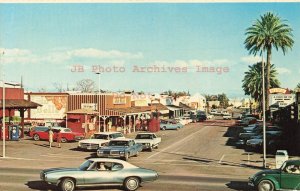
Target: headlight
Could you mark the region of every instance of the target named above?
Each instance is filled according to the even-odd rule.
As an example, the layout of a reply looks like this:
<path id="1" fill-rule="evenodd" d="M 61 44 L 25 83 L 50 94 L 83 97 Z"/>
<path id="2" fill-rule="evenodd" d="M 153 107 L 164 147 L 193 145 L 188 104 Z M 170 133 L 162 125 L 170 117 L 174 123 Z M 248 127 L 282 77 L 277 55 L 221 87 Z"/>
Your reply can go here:
<path id="1" fill-rule="evenodd" d="M 124 154 L 125 152 L 124 151 L 120 151 L 120 154 Z"/>
<path id="2" fill-rule="evenodd" d="M 99 155 L 100 154 L 103 154 L 103 151 L 102 150 L 98 150 Z"/>
<path id="3" fill-rule="evenodd" d="M 150 146 L 150 143 L 146 143 L 146 146 Z"/>

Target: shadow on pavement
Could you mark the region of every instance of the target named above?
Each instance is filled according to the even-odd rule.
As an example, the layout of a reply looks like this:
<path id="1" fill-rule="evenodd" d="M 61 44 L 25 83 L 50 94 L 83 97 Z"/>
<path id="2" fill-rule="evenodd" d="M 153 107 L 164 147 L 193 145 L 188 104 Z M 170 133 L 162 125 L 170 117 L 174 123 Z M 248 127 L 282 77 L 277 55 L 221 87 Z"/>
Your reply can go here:
<path id="1" fill-rule="evenodd" d="M 57 187 L 53 186 L 54 185 L 49 185 L 46 183 L 42 181 L 29 181 L 24 185 L 27 185 L 30 189 L 43 191 L 54 190 L 52 191 L 57 190 Z"/>
<path id="2" fill-rule="evenodd" d="M 55 185 L 50 185 L 42 181 L 30 181 L 25 184 L 26 185 L 30 188 L 30 189 L 42 191 L 55 191 L 59 190 L 58 187 L 54 186 Z M 76 190 L 106 190 L 111 189 L 124 190 L 119 186 L 112 186 L 110 187 L 104 186 L 102 187 L 90 187 L 80 188 L 76 188 Z"/>
<path id="3" fill-rule="evenodd" d="M 231 182 L 226 184 L 227 187 L 234 190 L 239 191 L 252 191 L 252 188 L 248 186 L 248 182 L 244 181 L 231 181 Z"/>

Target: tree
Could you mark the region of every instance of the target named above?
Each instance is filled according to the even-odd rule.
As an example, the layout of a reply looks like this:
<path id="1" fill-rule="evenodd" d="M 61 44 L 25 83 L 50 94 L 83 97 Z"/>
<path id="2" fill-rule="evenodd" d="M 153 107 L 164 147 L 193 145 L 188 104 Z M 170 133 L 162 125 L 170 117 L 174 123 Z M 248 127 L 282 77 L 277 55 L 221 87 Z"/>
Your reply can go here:
<path id="1" fill-rule="evenodd" d="M 245 33 L 246 37 L 245 42 L 244 40 L 245 47 L 249 52 L 251 54 L 257 55 L 257 53 L 261 54 L 266 51 L 267 53 L 266 88 L 266 90 L 269 90 L 271 86 L 271 60 L 272 48 L 275 48 L 276 50 L 281 49 L 284 55 L 288 49 L 291 49 L 294 43 L 292 32 L 292 28 L 287 24 L 286 25 L 285 20 L 281 20 L 279 16 L 274 14 L 270 12 L 268 12 L 259 18 L 261 19 L 257 19 L 251 27 L 247 28 Z M 270 92 L 266 91 L 266 108 L 268 108 L 269 93 Z"/>
<path id="2" fill-rule="evenodd" d="M 76 84 L 77 88 L 76 86 L 76 89 L 79 90 L 84 93 L 89 93 L 94 91 L 95 87 L 95 82 L 93 80 L 89 79 L 85 79 L 78 81 Z"/>
<path id="3" fill-rule="evenodd" d="M 56 92 L 63 92 L 66 90 L 63 88 L 63 84 L 58 82 L 54 82 L 56 83 L 53 83 L 54 88 L 58 91 Z"/>
<path id="4" fill-rule="evenodd" d="M 229 105 L 229 100 L 226 95 L 225 93 L 221 93 L 223 94 L 218 94 L 217 97 L 218 101 L 220 101 L 220 106 L 224 108 L 227 108 Z"/>
<path id="5" fill-rule="evenodd" d="M 254 100 L 259 102 L 261 107 L 262 105 L 262 66 L 261 62 L 260 62 L 253 65 L 249 65 L 249 69 L 245 74 L 244 78 L 242 81 L 242 87 L 245 93 L 245 95 L 250 95 Z M 270 76 L 270 86 L 271 88 L 275 88 L 280 86 L 280 82 L 277 78 L 277 73 L 275 68 L 273 64 L 271 65 Z M 268 70 L 265 66 L 265 71 Z M 265 72 L 265 78 L 267 74 Z"/>

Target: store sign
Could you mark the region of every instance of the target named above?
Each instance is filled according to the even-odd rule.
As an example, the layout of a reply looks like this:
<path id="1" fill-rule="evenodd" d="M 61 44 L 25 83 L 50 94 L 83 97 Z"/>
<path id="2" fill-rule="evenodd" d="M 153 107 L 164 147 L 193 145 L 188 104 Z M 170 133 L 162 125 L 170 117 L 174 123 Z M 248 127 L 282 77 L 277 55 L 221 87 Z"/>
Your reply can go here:
<path id="1" fill-rule="evenodd" d="M 63 119 L 65 116 L 65 114 L 67 106 L 67 96 L 63 96 L 57 95 L 59 96 L 53 95 L 31 95 L 30 97 L 31 101 L 43 105 L 36 108 L 38 109 L 31 109 L 30 116 L 31 118 L 38 119 Z M 28 116 L 28 112 L 27 114 L 24 116 Z"/>
<path id="2" fill-rule="evenodd" d="M 97 104 L 95 103 L 81 103 L 81 109 L 96 110 L 97 106 Z"/>
<path id="3" fill-rule="evenodd" d="M 125 104 L 126 104 L 126 97 L 124 96 L 120 96 L 122 97 L 114 97 L 113 100 L 113 104 L 116 104 L 121 105 L 122 103 L 122 105 Z"/>
<path id="4" fill-rule="evenodd" d="M 287 93 L 287 89 L 281 88 L 271 88 L 273 89 L 269 89 L 269 93 L 272 94 L 281 93 L 282 94 L 286 94 Z"/>

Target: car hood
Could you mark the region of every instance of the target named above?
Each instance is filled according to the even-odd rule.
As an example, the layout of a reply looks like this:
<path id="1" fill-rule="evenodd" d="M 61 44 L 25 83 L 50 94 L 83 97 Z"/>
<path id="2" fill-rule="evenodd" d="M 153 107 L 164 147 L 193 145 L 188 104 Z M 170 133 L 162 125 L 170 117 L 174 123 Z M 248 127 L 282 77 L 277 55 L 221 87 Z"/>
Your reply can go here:
<path id="1" fill-rule="evenodd" d="M 127 146 L 110 146 L 108 147 L 103 147 L 99 150 L 120 150 L 120 151 L 125 149 Z"/>
<path id="2" fill-rule="evenodd" d="M 263 175 L 264 173 L 265 175 L 272 174 L 280 174 L 281 170 L 280 172 L 280 169 L 274 169 L 270 170 L 263 170 L 255 174 L 254 177 Z"/>
<path id="3" fill-rule="evenodd" d="M 264 141 L 261 139 L 250 139 L 249 138 L 248 143 L 258 143 Z"/>
<path id="4" fill-rule="evenodd" d="M 53 168 L 49 169 L 46 169 L 41 172 L 46 173 L 52 173 L 63 172 L 67 172 L 78 171 L 81 169 L 77 168 Z"/>
<path id="5" fill-rule="evenodd" d="M 101 139 L 87 139 L 79 141 L 79 143 L 93 143 L 98 144 L 105 143 L 109 142 L 109 140 Z"/>

